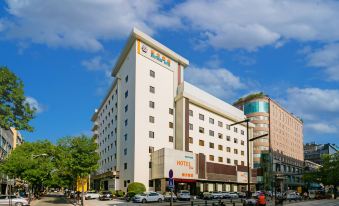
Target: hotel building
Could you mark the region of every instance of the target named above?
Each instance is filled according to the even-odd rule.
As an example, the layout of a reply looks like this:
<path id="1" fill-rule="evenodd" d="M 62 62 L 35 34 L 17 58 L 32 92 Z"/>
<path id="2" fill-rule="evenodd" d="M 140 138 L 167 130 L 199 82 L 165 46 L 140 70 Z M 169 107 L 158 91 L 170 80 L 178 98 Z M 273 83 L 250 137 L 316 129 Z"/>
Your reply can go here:
<path id="1" fill-rule="evenodd" d="M 98 145 L 98 152 L 100 156 L 100 168 L 92 177 L 95 189 L 113 190 L 121 190 L 126 191 L 129 183 L 140 182 L 144 184 L 149 191 L 165 191 L 168 185 L 168 170 L 173 169 L 176 190 L 187 189 L 193 194 L 203 191 L 245 191 L 247 180 L 247 164 L 253 165 L 247 162 L 247 152 L 246 125 L 239 124 L 231 127 L 229 125 L 236 122 L 244 120 L 246 117 L 242 111 L 184 81 L 184 70 L 190 64 L 187 60 L 163 45 L 137 29 L 133 30 L 124 48 L 113 69 L 112 74 L 115 80 L 101 104 L 92 117 L 94 137 Z M 250 176 L 253 189 L 256 182 L 256 170 L 252 170 Z M 250 124 L 249 133 L 251 138 L 254 125 Z"/>
<path id="2" fill-rule="evenodd" d="M 253 134 L 253 138 L 265 134 L 269 136 L 258 139 L 253 142 L 253 160 L 254 168 L 259 168 L 257 177 L 258 183 L 258 189 L 270 189 L 273 187 L 272 183 L 274 175 L 284 176 L 279 183 L 280 190 L 296 189 L 302 185 L 301 175 L 294 175 L 302 172 L 304 160 L 303 139 L 303 122 L 297 117 L 290 113 L 279 105 L 278 103 L 262 93 L 255 94 L 252 94 L 238 100 L 234 105 L 238 108 L 244 111 L 244 113 L 251 121 L 255 125 Z"/>

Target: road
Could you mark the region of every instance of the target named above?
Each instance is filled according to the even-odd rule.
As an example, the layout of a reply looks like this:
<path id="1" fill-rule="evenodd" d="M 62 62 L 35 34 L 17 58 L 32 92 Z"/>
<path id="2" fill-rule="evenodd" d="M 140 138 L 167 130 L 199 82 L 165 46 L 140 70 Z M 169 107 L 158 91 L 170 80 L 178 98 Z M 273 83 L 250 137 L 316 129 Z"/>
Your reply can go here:
<path id="1" fill-rule="evenodd" d="M 63 206 L 71 206 L 71 204 L 68 204 L 66 199 L 60 194 L 50 194 L 48 195 L 43 197 L 39 200 L 36 200 L 32 201 L 31 206 L 56 206 L 54 205 Z"/>
<path id="2" fill-rule="evenodd" d="M 287 204 L 285 205 L 292 206 L 339 206 L 339 199 L 335 200 L 320 200 L 310 201 L 302 202 Z"/>

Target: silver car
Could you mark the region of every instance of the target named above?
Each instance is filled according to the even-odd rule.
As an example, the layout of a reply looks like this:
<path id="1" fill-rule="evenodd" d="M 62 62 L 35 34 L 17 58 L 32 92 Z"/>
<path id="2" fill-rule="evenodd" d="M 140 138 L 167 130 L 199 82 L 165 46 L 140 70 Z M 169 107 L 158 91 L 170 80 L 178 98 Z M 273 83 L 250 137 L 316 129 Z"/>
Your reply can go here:
<path id="1" fill-rule="evenodd" d="M 180 190 L 177 194 L 178 201 L 179 200 L 190 200 L 191 198 L 190 192 L 187 190 Z"/>
<path id="2" fill-rule="evenodd" d="M 11 203 L 12 201 L 12 205 L 15 206 L 28 206 L 30 205 L 26 199 L 21 197 L 17 197 L 13 195 L 11 196 L 5 195 L 1 195 L 0 198 L 0 205 L 8 205 L 10 201 Z"/>
<path id="3" fill-rule="evenodd" d="M 162 203 L 160 202 L 164 201 L 164 196 L 156 192 L 146 192 L 144 193 L 138 194 L 133 197 L 133 201 L 135 202 L 142 203 L 153 202 L 157 202 Z"/>

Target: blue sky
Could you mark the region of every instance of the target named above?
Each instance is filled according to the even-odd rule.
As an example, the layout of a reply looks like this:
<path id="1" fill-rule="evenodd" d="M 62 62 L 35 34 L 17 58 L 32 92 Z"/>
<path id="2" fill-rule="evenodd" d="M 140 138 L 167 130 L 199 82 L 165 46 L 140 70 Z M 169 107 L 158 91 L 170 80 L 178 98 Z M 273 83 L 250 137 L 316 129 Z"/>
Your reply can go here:
<path id="1" fill-rule="evenodd" d="M 36 132 L 23 134 L 28 142 L 46 138 L 54 142 L 59 138 L 67 135 L 90 134 L 91 124 L 90 119 L 96 107 L 98 107 L 112 80 L 109 74 L 131 30 L 135 26 L 191 61 L 185 72 L 185 79 L 199 87 L 230 103 L 243 96 L 252 92 L 263 91 L 286 108 L 303 119 L 305 142 L 314 141 L 321 143 L 339 143 L 339 12 L 339 1 L 327 1 L 312 0 L 307 1 L 291 0 L 276 1 L 270 0 L 250 0 L 210 1 L 206 0 L 166 1 L 103 0 L 97 1 L 81 0 L 77 1 L 69 0 L 48 1 L 42 0 L 0 1 L 0 65 L 7 66 L 23 80 L 28 101 L 38 109 L 36 117 L 32 122 Z"/>

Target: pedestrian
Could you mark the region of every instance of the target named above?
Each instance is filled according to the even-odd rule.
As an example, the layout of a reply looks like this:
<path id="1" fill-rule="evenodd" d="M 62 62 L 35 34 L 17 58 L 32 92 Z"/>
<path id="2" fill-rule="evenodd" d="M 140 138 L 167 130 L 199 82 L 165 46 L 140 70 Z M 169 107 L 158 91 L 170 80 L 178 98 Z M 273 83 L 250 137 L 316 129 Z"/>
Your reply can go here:
<path id="1" fill-rule="evenodd" d="M 261 193 L 258 197 L 258 205 L 261 206 L 266 206 L 266 199 L 264 193 Z"/>

